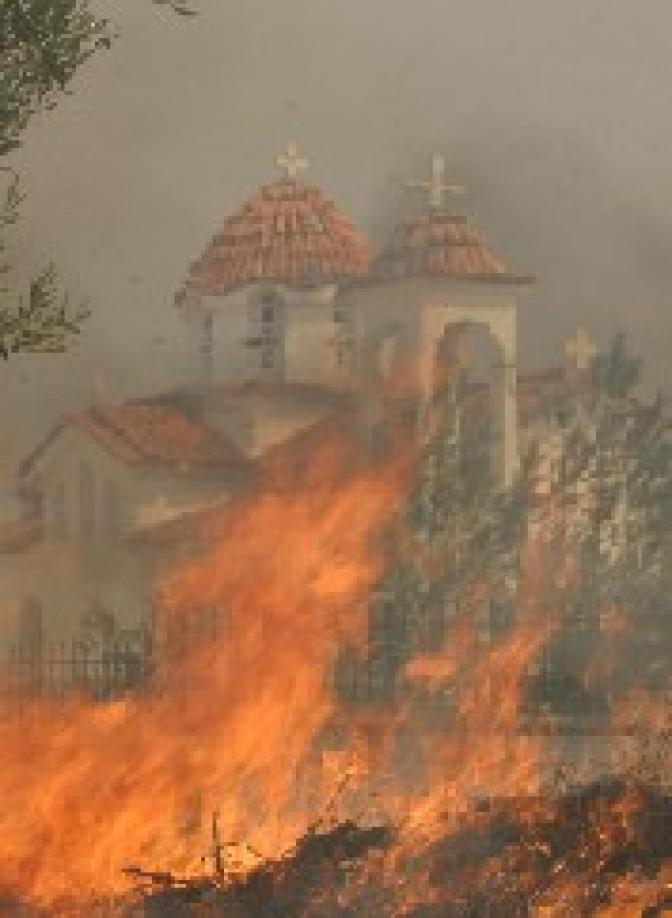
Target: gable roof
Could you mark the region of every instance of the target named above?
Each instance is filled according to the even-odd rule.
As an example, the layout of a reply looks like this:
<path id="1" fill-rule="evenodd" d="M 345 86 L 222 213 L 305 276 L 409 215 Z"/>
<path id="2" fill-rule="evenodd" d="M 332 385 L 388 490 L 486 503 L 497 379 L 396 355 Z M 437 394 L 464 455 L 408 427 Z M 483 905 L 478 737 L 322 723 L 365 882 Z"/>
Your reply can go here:
<path id="1" fill-rule="evenodd" d="M 341 409 L 325 416 L 267 450 L 258 463 L 259 476 L 258 481 L 265 487 L 275 491 L 290 490 L 302 487 L 316 473 L 314 461 L 317 450 L 330 438 L 341 444 L 350 444 L 350 449 L 345 451 L 349 456 L 361 457 L 361 453 L 352 450 L 352 434 L 356 417 L 353 413 L 354 405 L 344 404 Z M 170 546 L 183 546 L 202 545 L 212 537 L 213 526 L 220 524 L 224 515 L 234 512 L 249 496 L 243 489 L 233 498 L 185 513 L 180 516 L 131 533 L 129 539 L 140 544 L 162 548 Z"/>
<path id="2" fill-rule="evenodd" d="M 157 402 L 128 402 L 117 406 L 94 407 L 78 413 L 69 415 L 56 425 L 19 467 L 19 476 L 23 477 L 29 474 L 34 465 L 66 428 L 75 428 L 94 440 L 105 450 L 123 462 L 130 464 L 144 464 L 161 466 L 179 473 L 198 472 L 244 471 L 250 464 L 231 441 L 221 433 L 175 407 Z"/>

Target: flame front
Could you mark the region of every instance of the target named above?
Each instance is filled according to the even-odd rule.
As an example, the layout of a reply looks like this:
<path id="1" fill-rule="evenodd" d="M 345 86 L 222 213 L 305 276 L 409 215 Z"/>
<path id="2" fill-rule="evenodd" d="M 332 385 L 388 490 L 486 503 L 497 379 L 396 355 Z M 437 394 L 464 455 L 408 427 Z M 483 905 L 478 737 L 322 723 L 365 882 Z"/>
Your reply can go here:
<path id="1" fill-rule="evenodd" d="M 339 646 L 367 643 L 365 608 L 386 564 L 386 533 L 406 501 L 415 458 L 409 451 L 364 463 L 348 437 L 335 433 L 303 455 L 300 462 L 271 463 L 260 491 L 211 517 L 203 527 L 202 555 L 166 573 L 159 586 L 161 627 L 168 633 L 190 632 L 204 610 L 216 610 L 222 626 L 216 638 L 196 640 L 177 649 L 169 640 L 150 690 L 104 706 L 77 700 L 60 707 L 36 704 L 19 723 L 8 714 L 0 722 L 0 889 L 57 914 L 72 908 L 89 915 L 92 900 L 129 891 L 122 869 L 131 864 L 194 875 L 201 871 L 207 828 L 198 819 L 201 812 L 219 810 L 222 836 L 271 864 L 301 839 L 349 779 L 353 787 L 349 815 L 383 789 L 385 799 L 364 818 L 393 820 L 397 827 L 393 845 L 384 853 L 362 859 L 346 888 L 324 882 L 301 915 L 327 914 L 330 897 L 356 914 L 403 915 L 431 905 L 438 914 L 458 914 L 466 901 L 500 914 L 520 914 L 521 903 L 536 915 L 628 914 L 629 903 L 655 903 L 672 878 L 672 850 L 658 858 L 653 873 L 614 874 L 624 851 L 644 859 L 646 833 L 662 833 L 659 800 L 633 786 L 596 794 L 586 802 L 539 794 L 549 738 L 521 730 L 521 708 L 529 666 L 548 640 L 566 596 L 581 588 L 571 546 L 540 540 L 521 549 L 516 627 L 499 644 L 479 646 L 474 621 L 495 588 L 482 570 L 463 586 L 462 613 L 439 652 L 409 661 L 401 676 L 407 685 L 453 683 L 457 691 L 451 728 L 417 733 L 416 788 L 393 772 L 394 734 L 422 720 L 410 694 L 383 710 L 351 711 L 351 735 L 342 751 L 316 758 L 316 737 L 338 712 L 330 680 Z M 660 735 L 669 727 L 669 707 L 639 694 L 620 708 L 613 725 L 638 721 Z M 642 761 L 637 738 L 626 749 L 634 768 Z M 483 810 L 473 804 L 479 797 L 499 800 Z M 606 888 L 617 911 L 602 908 Z M 657 758 L 657 768 L 669 772 L 669 760 Z"/>
<path id="2" fill-rule="evenodd" d="M 219 810 L 226 838 L 245 840 L 268 857 L 276 854 L 305 828 L 307 814 L 291 816 L 294 775 L 333 704 L 328 681 L 339 639 L 362 633 L 362 603 L 381 569 L 375 536 L 397 506 L 404 489 L 406 465 L 398 461 L 378 467 L 361 466 L 352 447 L 335 435 L 310 455 L 310 468 L 296 481 L 284 468 L 252 499 L 211 520 L 206 535 L 209 546 L 204 556 L 167 575 L 161 586 L 164 616 L 173 620 L 206 606 L 220 608 L 227 625 L 219 642 L 194 647 L 187 657 L 165 669 L 158 694 L 98 706 L 80 701 L 63 708 L 36 706 L 18 727 L 9 716 L 0 724 L 0 800 L 0 887 L 20 894 L 24 900 L 54 907 L 58 900 L 110 893 L 123 888 L 122 867 L 135 863 L 175 870 L 199 869 L 200 840 L 184 832 L 184 819 L 196 797 Z"/>

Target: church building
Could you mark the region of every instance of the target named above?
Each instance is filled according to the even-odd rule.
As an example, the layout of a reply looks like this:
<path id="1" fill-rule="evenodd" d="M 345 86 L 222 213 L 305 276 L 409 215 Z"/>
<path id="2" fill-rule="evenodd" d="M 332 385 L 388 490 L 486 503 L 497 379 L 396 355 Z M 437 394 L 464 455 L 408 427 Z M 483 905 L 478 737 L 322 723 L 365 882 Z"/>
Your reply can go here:
<path id="1" fill-rule="evenodd" d="M 0 536 L 0 551 L 13 552 L 19 637 L 32 627 L 47 639 L 68 640 L 78 634 L 92 606 L 108 608 L 119 634 L 137 634 L 147 625 L 158 541 L 144 536 L 227 500 L 254 485 L 258 461 L 271 451 L 348 406 L 354 406 L 365 442 L 375 440 L 389 383 L 403 374 L 417 396 L 417 435 L 421 443 L 431 434 L 434 389 L 440 382 L 442 361 L 459 359 L 464 347 L 474 347 L 490 419 L 490 487 L 507 488 L 516 476 L 520 441 L 517 357 L 517 306 L 533 278 L 511 270 L 464 215 L 456 215 L 446 202 L 463 189 L 446 182 L 443 156 L 433 154 L 429 179 L 409 185 L 426 203 L 392 229 L 388 239 L 377 248 L 321 190 L 300 177 L 309 165 L 293 144 L 275 161 L 282 177 L 259 188 L 234 214 L 224 219 L 204 252 L 191 264 L 175 300 L 191 357 L 189 378 L 176 380 L 173 391 L 120 404 L 100 404 L 65 418 L 47 434 L 20 466 L 19 481 L 29 523 L 14 540 Z"/>

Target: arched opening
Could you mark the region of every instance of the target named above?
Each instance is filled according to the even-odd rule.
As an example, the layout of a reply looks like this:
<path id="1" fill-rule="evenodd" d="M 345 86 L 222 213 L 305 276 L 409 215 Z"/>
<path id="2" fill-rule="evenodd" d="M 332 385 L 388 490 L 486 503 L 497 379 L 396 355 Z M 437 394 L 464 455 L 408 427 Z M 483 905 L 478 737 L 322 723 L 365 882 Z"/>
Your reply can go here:
<path id="1" fill-rule="evenodd" d="M 285 350 L 284 346 L 285 334 L 285 304 L 279 291 L 273 288 L 266 288 L 254 297 L 248 312 L 248 333 L 247 344 L 249 348 L 251 371 L 262 379 L 280 379 L 284 378 Z"/>
<path id="2" fill-rule="evenodd" d="M 433 418 L 432 427 L 440 436 L 444 473 L 452 474 L 466 492 L 489 487 L 499 480 L 502 451 L 499 442 L 501 435 L 499 418 L 502 359 L 500 346 L 486 325 L 472 322 L 459 322 L 446 325 L 436 342 L 434 355 L 432 407 Z"/>

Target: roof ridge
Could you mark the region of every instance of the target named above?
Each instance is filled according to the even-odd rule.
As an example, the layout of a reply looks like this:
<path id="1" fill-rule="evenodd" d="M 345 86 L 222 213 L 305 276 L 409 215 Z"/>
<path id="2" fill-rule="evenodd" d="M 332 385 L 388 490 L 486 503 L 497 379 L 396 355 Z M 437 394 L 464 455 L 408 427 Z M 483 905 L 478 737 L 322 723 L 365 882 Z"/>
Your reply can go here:
<path id="1" fill-rule="evenodd" d="M 129 437 L 127 433 L 112 421 L 109 416 L 104 414 L 105 409 L 100 406 L 93 406 L 89 409 L 88 413 L 98 420 L 107 431 L 116 435 L 122 442 L 125 446 L 129 447 L 137 454 L 139 458 L 144 458 L 142 451 L 134 441 Z M 111 408 L 131 407 L 130 402 L 127 401 L 115 406 L 108 406 Z"/>

